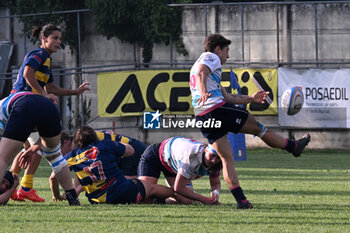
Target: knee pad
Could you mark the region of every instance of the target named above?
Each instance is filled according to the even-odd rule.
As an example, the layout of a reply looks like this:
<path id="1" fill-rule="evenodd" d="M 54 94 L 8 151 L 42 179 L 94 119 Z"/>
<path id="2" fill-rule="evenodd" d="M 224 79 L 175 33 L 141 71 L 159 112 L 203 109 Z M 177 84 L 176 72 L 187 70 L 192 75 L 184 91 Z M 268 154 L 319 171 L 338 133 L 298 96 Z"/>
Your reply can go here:
<path id="1" fill-rule="evenodd" d="M 51 161 L 49 161 L 50 164 L 54 173 L 56 174 L 61 171 L 62 168 L 66 166 L 68 166 L 68 164 L 66 160 L 64 159 L 62 155 L 59 155 L 58 157 Z"/>
<path id="2" fill-rule="evenodd" d="M 266 132 L 267 130 L 267 128 L 263 126 L 260 122 L 257 121 L 257 126 L 258 124 L 259 128 L 263 129 L 262 130 L 258 136 L 258 137 L 262 138 Z"/>

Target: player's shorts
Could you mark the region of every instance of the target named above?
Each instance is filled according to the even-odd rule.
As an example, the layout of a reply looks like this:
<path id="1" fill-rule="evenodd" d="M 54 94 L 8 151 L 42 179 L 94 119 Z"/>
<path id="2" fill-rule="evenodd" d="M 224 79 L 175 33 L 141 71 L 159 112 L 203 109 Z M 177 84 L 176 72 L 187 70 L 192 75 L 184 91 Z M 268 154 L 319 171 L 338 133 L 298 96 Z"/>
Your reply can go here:
<path id="1" fill-rule="evenodd" d="M 146 195 L 145 187 L 141 181 L 137 179 L 129 179 L 128 181 L 128 185 L 125 191 L 121 194 L 114 200 L 107 202 L 109 204 L 122 204 L 139 203 L 143 201 L 145 199 Z M 111 195 L 108 190 L 107 196 L 108 195 L 114 196 L 112 195 L 114 194 Z M 114 191 L 118 192 L 118 189 Z"/>
<path id="2" fill-rule="evenodd" d="M 129 143 L 133 148 L 134 148 L 135 152 L 133 155 L 121 158 L 119 164 L 118 163 L 119 168 L 123 171 L 124 175 L 129 176 L 137 176 L 137 172 L 138 166 L 141 156 L 144 152 L 146 148 L 146 145 L 143 143 L 135 139 L 131 139 Z"/>
<path id="3" fill-rule="evenodd" d="M 207 141 L 211 144 L 229 132 L 238 133 L 241 129 L 245 123 L 248 117 L 249 113 L 244 109 L 240 108 L 228 103 L 227 103 L 213 110 L 202 116 L 196 116 L 196 121 L 206 121 L 211 119 L 215 119 L 217 121 L 221 121 L 221 128 L 206 128 L 202 127 L 201 130 L 203 136 L 209 140 Z"/>
<path id="4" fill-rule="evenodd" d="M 163 172 L 164 176 L 167 177 L 175 177 L 176 175 L 177 174 L 170 173 L 162 164 L 160 160 L 159 154 L 159 150 L 160 144 L 153 144 L 149 146 L 148 146 L 143 154 L 142 154 L 138 168 L 138 176 L 145 176 L 158 178 L 160 177 L 160 173 Z"/>
<path id="5" fill-rule="evenodd" d="M 58 110 L 51 100 L 47 98 L 40 95 L 36 95 L 24 95 L 17 98 L 9 105 L 10 113 L 3 136 L 7 138 L 20 141 L 25 142 L 32 131 L 36 128 L 39 133 L 40 137 L 53 137 L 58 135 L 61 131 L 60 118 Z"/>

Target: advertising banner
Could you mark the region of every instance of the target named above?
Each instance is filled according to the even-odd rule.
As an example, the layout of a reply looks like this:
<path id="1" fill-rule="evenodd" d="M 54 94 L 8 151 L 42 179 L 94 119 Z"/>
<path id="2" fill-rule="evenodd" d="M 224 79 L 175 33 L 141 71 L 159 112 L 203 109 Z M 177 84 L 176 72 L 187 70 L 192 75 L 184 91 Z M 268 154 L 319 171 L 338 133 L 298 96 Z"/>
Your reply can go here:
<path id="1" fill-rule="evenodd" d="M 158 111 L 164 114 L 170 114 L 193 115 L 193 109 L 191 103 L 192 99 L 189 87 L 189 70 L 148 70 L 144 71 L 136 71 L 114 72 L 102 73 L 98 74 L 97 87 L 98 109 L 98 116 L 103 117 L 130 116 L 142 116 L 144 112 L 153 112 Z M 256 115 L 277 115 L 277 69 L 234 69 L 233 71 L 237 77 L 237 81 L 241 87 L 241 93 L 251 95 L 260 89 L 271 92 L 265 104 L 248 104 L 247 110 Z M 232 92 L 230 81 L 231 79 L 230 70 L 223 70 L 221 84 L 228 92 Z"/>
<path id="2" fill-rule="evenodd" d="M 350 69 L 296 69 L 278 68 L 278 88 L 279 104 L 282 94 L 289 88 L 297 86 L 297 87 L 301 88 L 304 99 L 304 103 L 300 111 L 293 115 L 289 115 L 280 108 L 278 117 L 280 126 L 284 127 L 303 128 L 350 128 Z"/>

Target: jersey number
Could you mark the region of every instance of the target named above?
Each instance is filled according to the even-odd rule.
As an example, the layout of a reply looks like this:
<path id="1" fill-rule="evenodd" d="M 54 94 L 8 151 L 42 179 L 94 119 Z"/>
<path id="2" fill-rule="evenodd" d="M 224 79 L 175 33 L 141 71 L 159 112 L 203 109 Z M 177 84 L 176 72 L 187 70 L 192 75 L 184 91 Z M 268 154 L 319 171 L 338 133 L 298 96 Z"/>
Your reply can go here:
<path id="1" fill-rule="evenodd" d="M 101 161 L 97 161 L 93 163 L 88 167 L 85 167 L 83 170 L 88 173 L 90 177 L 94 183 L 98 183 L 99 180 L 101 180 L 105 181 L 106 179 L 105 175 L 103 171 L 103 167 Z"/>

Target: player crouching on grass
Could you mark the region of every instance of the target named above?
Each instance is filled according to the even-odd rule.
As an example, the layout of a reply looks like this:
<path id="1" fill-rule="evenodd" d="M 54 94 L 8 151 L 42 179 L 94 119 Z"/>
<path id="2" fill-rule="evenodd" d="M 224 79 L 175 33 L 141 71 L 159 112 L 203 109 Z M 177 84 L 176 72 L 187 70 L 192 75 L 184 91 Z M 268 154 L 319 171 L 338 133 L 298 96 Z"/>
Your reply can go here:
<path id="1" fill-rule="evenodd" d="M 117 163 L 120 157 L 133 155 L 135 151 L 129 144 L 123 144 L 107 139 L 99 141 L 95 131 L 91 127 L 85 126 L 76 131 L 74 137 L 74 145 L 77 147 L 63 157 L 67 160 L 70 169 L 74 171 L 78 179 L 81 186 L 75 188 L 79 194 L 81 188 L 85 190 L 87 197 L 91 204 L 106 203 L 111 204 L 141 203 L 145 200 L 151 198 L 166 198 L 174 194 L 172 189 L 164 186 L 152 184 L 136 179 L 126 179 L 122 171 L 118 168 Z"/>
<path id="2" fill-rule="evenodd" d="M 191 204 L 194 202 L 200 202 L 206 204 L 219 204 L 219 193 L 221 189 L 220 177 L 220 171 L 222 167 L 221 161 L 216 151 L 209 145 L 191 139 L 180 137 L 174 137 L 164 140 L 162 143 L 150 145 L 145 151 L 141 158 L 138 169 L 139 179 L 153 184 L 157 184 L 161 171 L 164 175 L 167 182 L 174 190 L 176 193 L 181 195 L 175 195 L 176 203 L 183 204 Z M 207 197 L 193 191 L 188 185 L 193 180 L 205 175 L 209 175 L 209 178 L 212 192 L 211 193 L 211 197 Z"/>

